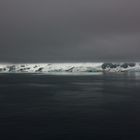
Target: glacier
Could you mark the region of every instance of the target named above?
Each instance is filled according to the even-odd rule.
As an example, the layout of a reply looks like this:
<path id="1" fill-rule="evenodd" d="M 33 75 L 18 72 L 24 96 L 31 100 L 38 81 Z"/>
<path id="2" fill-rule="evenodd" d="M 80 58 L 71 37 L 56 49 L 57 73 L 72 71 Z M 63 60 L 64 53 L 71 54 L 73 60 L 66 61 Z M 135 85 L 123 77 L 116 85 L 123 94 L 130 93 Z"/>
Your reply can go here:
<path id="1" fill-rule="evenodd" d="M 134 62 L 128 63 L 129 62 L 112 63 L 108 62 L 106 63 L 100 62 L 98 63 L 23 63 L 19 64 L 3 63 L 0 64 L 0 73 L 48 73 L 46 74 L 53 73 L 63 73 L 61 72 L 70 73 L 90 73 L 107 72 L 140 72 L 140 63 L 138 62 Z"/>

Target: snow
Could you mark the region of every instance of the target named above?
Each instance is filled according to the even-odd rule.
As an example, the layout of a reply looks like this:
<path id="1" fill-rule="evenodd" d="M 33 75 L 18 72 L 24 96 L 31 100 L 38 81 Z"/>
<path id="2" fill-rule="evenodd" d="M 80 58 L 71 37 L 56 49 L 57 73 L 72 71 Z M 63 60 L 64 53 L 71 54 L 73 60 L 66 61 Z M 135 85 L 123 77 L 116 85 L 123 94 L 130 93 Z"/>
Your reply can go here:
<path id="1" fill-rule="evenodd" d="M 132 63 L 136 65 L 133 66 L 129 65 L 131 63 L 126 63 L 120 62 L 122 63 L 110 63 L 104 69 L 103 66 L 105 64 L 105 65 L 109 63 L 33 63 L 32 64 L 30 63 L 24 64 L 26 63 L 16 64 L 0 64 L 0 73 L 54 73 L 52 72 L 59 73 L 85 73 L 110 72 L 128 72 L 135 71 L 140 72 L 140 63 Z M 115 67 L 112 67 L 112 65 L 114 66 L 115 64 Z"/>

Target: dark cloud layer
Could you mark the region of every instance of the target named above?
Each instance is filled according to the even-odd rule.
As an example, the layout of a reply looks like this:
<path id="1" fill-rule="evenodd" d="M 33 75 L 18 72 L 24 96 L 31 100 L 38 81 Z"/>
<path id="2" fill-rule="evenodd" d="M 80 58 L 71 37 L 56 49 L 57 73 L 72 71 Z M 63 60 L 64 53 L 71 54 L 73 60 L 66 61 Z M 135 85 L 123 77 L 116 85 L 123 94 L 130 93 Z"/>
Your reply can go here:
<path id="1" fill-rule="evenodd" d="M 0 3 L 0 61 L 17 62 L 42 62 L 55 61 L 59 62 L 74 61 L 76 62 L 81 61 L 137 61 L 140 59 L 139 51 L 140 53 L 140 11 L 139 4 L 140 6 L 140 1 L 136 0 L 1 0 Z"/>

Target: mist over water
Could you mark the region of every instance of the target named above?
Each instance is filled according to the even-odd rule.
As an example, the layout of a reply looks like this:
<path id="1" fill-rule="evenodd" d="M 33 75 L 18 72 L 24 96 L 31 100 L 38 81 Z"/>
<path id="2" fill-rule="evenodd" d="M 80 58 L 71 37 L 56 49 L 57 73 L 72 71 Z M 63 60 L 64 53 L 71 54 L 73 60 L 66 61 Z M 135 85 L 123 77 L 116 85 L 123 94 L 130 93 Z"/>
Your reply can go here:
<path id="1" fill-rule="evenodd" d="M 24 74 L 0 74 L 0 127 L 1 137 L 4 139 L 11 139 L 11 138 L 23 140 L 28 139 L 38 140 L 51 139 L 55 140 L 58 139 L 64 140 L 91 139 L 111 139 L 115 140 L 124 139 L 135 139 L 139 137 L 140 115 L 140 77 L 139 73 L 135 73 L 114 73 L 95 75 L 46 75 Z"/>

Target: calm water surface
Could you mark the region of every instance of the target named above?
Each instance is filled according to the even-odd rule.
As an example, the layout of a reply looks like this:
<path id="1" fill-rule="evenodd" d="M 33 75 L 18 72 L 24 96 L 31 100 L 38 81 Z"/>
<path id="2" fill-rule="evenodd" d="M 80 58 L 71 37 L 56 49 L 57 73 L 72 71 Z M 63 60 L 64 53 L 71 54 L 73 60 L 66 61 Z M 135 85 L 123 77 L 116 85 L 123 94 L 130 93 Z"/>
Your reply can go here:
<path id="1" fill-rule="evenodd" d="M 21 140 L 91 140 L 131 140 L 140 139 L 140 75 L 137 73 L 132 73 L 130 74 L 113 74 L 91 75 L 54 75 L 43 75 L 21 74 L 1 74 L 0 77 L 0 140 L 8 139 Z"/>

